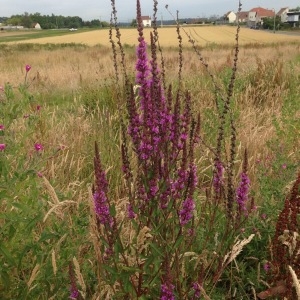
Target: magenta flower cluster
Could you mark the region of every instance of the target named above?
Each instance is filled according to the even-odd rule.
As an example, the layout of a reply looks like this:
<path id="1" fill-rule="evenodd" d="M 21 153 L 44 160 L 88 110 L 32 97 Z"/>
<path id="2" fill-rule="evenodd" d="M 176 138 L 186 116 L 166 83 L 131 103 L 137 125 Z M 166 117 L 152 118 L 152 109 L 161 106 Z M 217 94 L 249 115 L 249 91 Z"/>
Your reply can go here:
<path id="1" fill-rule="evenodd" d="M 199 297 L 200 299 L 201 293 L 200 288 L 198 283 L 196 282 L 195 281 L 192 285 L 192 287 L 194 291 L 194 298 L 198 299 Z"/>
<path id="2" fill-rule="evenodd" d="M 179 210 L 177 214 L 181 225 L 185 225 L 191 220 L 195 207 L 193 196 L 197 181 L 197 177 L 193 160 L 193 150 L 196 139 L 196 130 L 192 131 L 191 99 L 189 93 L 183 94 L 178 92 L 174 102 L 171 87 L 166 91 L 158 65 L 156 54 L 156 45 L 151 32 L 151 59 L 148 58 L 148 52 L 138 11 L 138 22 L 139 42 L 136 52 L 137 57 L 135 86 L 131 88 L 131 92 L 127 97 L 128 120 L 128 133 L 131 138 L 134 150 L 138 159 L 139 171 L 137 179 L 137 193 L 134 197 L 138 203 L 132 201 L 127 210 L 128 217 L 135 218 L 133 211 L 137 213 L 145 210 L 149 202 L 155 201 L 160 209 L 168 209 L 170 203 L 180 203 Z M 126 147 L 122 147 L 123 167 L 125 178 L 129 178 L 130 170 L 128 156 L 125 152 Z"/>
<path id="3" fill-rule="evenodd" d="M 111 228 L 113 221 L 110 215 L 109 206 L 107 201 L 107 197 L 105 191 L 101 191 L 97 190 L 93 195 L 94 202 L 95 206 L 95 211 L 100 223 L 106 225 L 104 224 L 109 224 Z M 104 176 L 103 179 L 105 180 Z"/>
<path id="4" fill-rule="evenodd" d="M 95 190 L 93 196 L 95 211 L 97 218 L 100 224 L 106 225 L 112 228 L 114 222 L 112 217 L 110 213 L 110 209 L 108 200 L 107 196 L 108 188 L 108 184 L 105 171 L 102 168 L 99 154 L 97 144 L 96 147 L 95 156 L 94 160 L 95 180 Z"/>
<path id="5" fill-rule="evenodd" d="M 218 194 L 220 193 L 221 188 L 223 185 L 224 168 L 220 160 L 216 160 L 215 165 L 214 175 L 213 180 L 213 185 L 215 193 Z"/>
<path id="6" fill-rule="evenodd" d="M 239 211 L 243 211 L 246 212 L 247 210 L 246 205 L 248 198 L 249 191 L 250 185 L 250 180 L 247 174 L 243 172 L 241 175 L 241 180 L 236 192 L 236 199 L 239 209 Z"/>
<path id="7" fill-rule="evenodd" d="M 175 296 L 173 291 L 174 289 L 174 285 L 170 284 L 167 284 L 165 283 L 161 285 L 161 293 L 160 300 L 175 300 Z"/>

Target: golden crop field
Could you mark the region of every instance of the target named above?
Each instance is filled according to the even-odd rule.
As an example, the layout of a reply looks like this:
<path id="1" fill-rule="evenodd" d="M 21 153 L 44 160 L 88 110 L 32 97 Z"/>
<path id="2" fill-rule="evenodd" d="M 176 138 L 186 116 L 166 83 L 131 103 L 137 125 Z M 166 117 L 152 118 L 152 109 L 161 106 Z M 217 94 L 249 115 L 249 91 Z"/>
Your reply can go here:
<path id="1" fill-rule="evenodd" d="M 194 27 L 183 27 L 183 30 L 187 32 L 196 41 L 198 45 L 206 46 L 212 43 L 221 44 L 233 44 L 235 41 L 236 27 L 228 26 L 196 26 Z M 79 43 L 91 46 L 99 44 L 105 45 L 109 45 L 109 30 L 96 30 L 98 31 L 81 32 L 73 32 L 68 35 L 35 39 L 30 39 L 17 42 L 18 43 L 39 43 L 43 44 L 50 43 Z M 240 44 L 263 43 L 289 42 L 294 41 L 300 41 L 300 36 L 295 36 L 270 32 L 245 28 L 241 28 L 240 35 Z M 178 46 L 178 41 L 176 31 L 174 27 L 166 27 L 158 29 L 161 46 Z M 122 42 L 131 45 L 137 44 L 137 37 L 136 28 L 125 29 L 121 28 Z M 144 33 L 149 43 L 150 28 L 145 28 Z M 182 36 L 184 45 L 188 44 L 188 39 L 185 33 L 182 31 Z"/>

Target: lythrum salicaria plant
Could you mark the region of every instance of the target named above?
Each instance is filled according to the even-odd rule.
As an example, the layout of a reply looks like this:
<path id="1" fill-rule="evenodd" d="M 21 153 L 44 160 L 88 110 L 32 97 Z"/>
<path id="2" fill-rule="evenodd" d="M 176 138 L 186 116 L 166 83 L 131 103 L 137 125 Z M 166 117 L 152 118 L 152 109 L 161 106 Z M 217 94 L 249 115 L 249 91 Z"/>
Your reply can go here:
<path id="1" fill-rule="evenodd" d="M 215 170 L 212 182 L 213 190 L 206 193 L 207 200 L 203 204 L 199 200 L 198 176 L 195 160 L 195 152 L 201 140 L 200 133 L 200 116 L 192 112 L 192 104 L 190 92 L 182 90 L 182 69 L 183 61 L 182 40 L 179 24 L 177 30 L 179 43 L 178 88 L 174 89 L 170 84 L 167 88 L 162 52 L 159 46 L 156 19 L 158 1 L 154 1 L 153 30 L 150 34 L 150 46 L 146 42 L 142 23 L 140 2 L 137 0 L 137 29 L 138 39 L 135 81 L 131 83 L 127 71 L 124 50 L 121 41 L 121 34 L 117 24 L 115 1 L 112 0 L 112 13 L 110 35 L 117 83 L 123 75 L 125 85 L 126 111 L 122 123 L 122 141 L 121 150 L 127 195 L 123 203 L 110 199 L 107 175 L 101 163 L 97 143 L 95 150 L 95 184 L 93 189 L 92 224 L 93 239 L 97 260 L 97 272 L 99 287 L 97 294 L 101 299 L 198 299 L 202 295 L 207 295 L 205 289 L 212 289 L 218 282 L 224 270 L 236 257 L 245 245 L 251 241 L 253 235 L 241 241 L 233 240 L 247 216 L 249 181 L 247 174 L 247 155 L 245 151 L 244 165 L 241 181 L 235 193 L 233 178 L 235 154 L 235 129 L 230 106 L 237 65 L 238 45 L 236 49 L 233 70 L 227 94 L 218 108 L 220 112 L 220 126 L 215 153 Z M 225 165 L 223 154 L 225 120 L 228 115 L 231 133 L 229 157 Z M 220 243 L 212 226 L 221 212 L 225 217 L 225 227 Z M 213 252 L 211 247 L 214 242 L 218 252 Z M 117 43 L 113 38 L 113 25 L 115 30 Z M 220 90 L 216 85 L 217 98 Z M 121 57 L 118 61 L 118 49 Z M 162 56 L 159 62 L 158 53 Z M 120 75 L 119 62 L 122 70 Z"/>

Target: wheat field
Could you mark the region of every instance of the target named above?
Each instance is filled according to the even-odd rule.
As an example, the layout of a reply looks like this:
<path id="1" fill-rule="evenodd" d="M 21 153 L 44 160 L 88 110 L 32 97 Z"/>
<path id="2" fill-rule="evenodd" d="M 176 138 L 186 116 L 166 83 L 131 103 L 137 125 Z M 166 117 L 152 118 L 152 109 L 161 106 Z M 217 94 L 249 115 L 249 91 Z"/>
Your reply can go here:
<path id="1" fill-rule="evenodd" d="M 235 41 L 236 27 L 230 26 L 205 26 L 185 27 L 183 26 L 184 31 L 190 35 L 196 42 L 199 46 L 206 46 L 210 44 L 233 44 Z M 25 41 L 13 42 L 11 43 L 39 43 L 43 44 L 52 43 L 79 43 L 91 46 L 99 44 L 104 45 L 109 45 L 109 31 L 105 29 L 103 30 L 99 30 L 80 33 L 80 32 L 72 33 L 62 36 L 40 38 L 38 39 L 29 39 Z M 254 30 L 247 28 L 241 28 L 239 40 L 241 45 L 250 44 L 263 44 L 270 43 L 300 41 L 300 36 L 295 36 L 277 33 L 275 34 L 271 31 L 266 31 Z M 164 27 L 158 29 L 161 46 L 177 46 L 178 44 L 177 34 L 173 27 Z M 133 45 L 137 44 L 137 38 L 136 29 L 132 28 L 121 28 L 121 39 L 124 44 Z M 145 36 L 149 43 L 150 32 L 151 28 L 145 28 Z M 183 43 L 185 46 L 188 42 L 188 38 L 186 34 L 182 33 Z"/>

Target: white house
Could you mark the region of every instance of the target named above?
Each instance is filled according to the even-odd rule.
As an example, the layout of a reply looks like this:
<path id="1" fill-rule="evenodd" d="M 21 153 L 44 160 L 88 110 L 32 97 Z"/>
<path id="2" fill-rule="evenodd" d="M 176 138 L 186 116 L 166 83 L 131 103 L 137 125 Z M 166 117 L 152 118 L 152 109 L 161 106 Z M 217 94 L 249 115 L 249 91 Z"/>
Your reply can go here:
<path id="1" fill-rule="evenodd" d="M 275 11 L 267 9 L 261 8 L 262 7 L 257 7 L 250 10 L 248 16 L 248 26 L 255 26 L 263 24 L 263 19 L 266 18 L 274 18 L 275 14 Z"/>
<path id="2" fill-rule="evenodd" d="M 289 8 L 287 7 L 283 8 L 281 8 L 276 15 L 281 18 L 281 22 L 283 23 L 287 22 L 287 13 L 289 12 Z"/>
<path id="3" fill-rule="evenodd" d="M 296 25 L 296 23 L 300 21 L 300 11 L 289 11 L 287 14 L 287 22 L 293 24 L 294 28 Z"/>
<path id="4" fill-rule="evenodd" d="M 141 19 L 144 27 L 151 27 L 152 23 L 151 21 L 151 17 L 149 16 L 141 16 Z"/>
<path id="5" fill-rule="evenodd" d="M 233 23 L 235 22 L 237 17 L 236 18 L 236 14 L 232 11 L 227 12 L 224 16 L 224 20 L 227 21 L 229 22 L 227 23 Z"/>
<path id="6" fill-rule="evenodd" d="M 42 29 L 39 23 L 34 23 L 33 26 L 34 29 Z"/>

